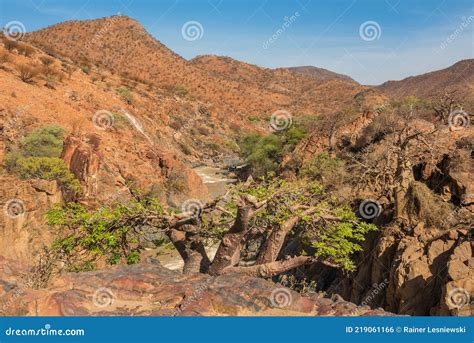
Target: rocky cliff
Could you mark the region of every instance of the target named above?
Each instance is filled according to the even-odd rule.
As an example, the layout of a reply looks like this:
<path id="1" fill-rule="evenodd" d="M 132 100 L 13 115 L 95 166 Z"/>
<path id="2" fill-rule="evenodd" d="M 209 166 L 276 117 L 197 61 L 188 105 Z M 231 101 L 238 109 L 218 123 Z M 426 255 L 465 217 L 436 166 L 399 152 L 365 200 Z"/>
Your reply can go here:
<path id="1" fill-rule="evenodd" d="M 58 279 L 49 288 L 36 290 L 30 288 L 28 282 L 28 274 L 15 262 L 0 257 L 0 315 L 53 316 L 118 315 L 190 316 L 188 315 L 217 316 L 237 315 L 246 316 L 264 315 L 268 316 L 279 315 L 292 316 L 373 315 L 378 316 L 391 314 L 379 309 L 372 309 L 367 306 L 356 306 L 337 297 L 331 299 L 318 295 L 306 297 L 268 281 L 241 275 L 229 275 L 214 277 L 202 274 L 186 275 L 163 268 L 157 261 L 130 266 L 121 266 L 94 272 L 66 274 Z M 19 282 L 18 275 L 23 275 L 23 282 Z"/>

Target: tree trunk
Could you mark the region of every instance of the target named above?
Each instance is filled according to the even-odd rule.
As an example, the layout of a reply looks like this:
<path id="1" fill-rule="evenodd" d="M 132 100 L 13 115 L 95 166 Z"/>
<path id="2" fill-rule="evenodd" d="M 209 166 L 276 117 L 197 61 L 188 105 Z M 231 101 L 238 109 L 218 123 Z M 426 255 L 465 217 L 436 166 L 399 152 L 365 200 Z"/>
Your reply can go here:
<path id="1" fill-rule="evenodd" d="M 235 265 L 239 262 L 241 249 L 241 242 L 248 230 L 250 220 L 254 212 L 254 204 L 242 197 L 238 202 L 237 216 L 234 223 L 227 233 L 224 236 L 219 246 L 214 259 L 209 270 L 209 274 L 214 275 L 218 275 L 224 268 Z"/>
<path id="2" fill-rule="evenodd" d="M 182 231 L 188 228 L 189 225 L 183 225 L 181 230 L 171 229 L 168 236 L 179 253 L 185 264 L 183 270 L 183 274 L 203 273 L 207 272 L 210 264 L 210 261 L 204 248 L 204 246 L 197 234 L 190 232 Z"/>
<path id="3" fill-rule="evenodd" d="M 259 256 L 256 263 L 261 264 L 272 262 L 276 260 L 283 245 L 286 237 L 293 227 L 299 222 L 300 218 L 299 216 L 294 216 L 288 220 L 279 227 L 273 230 L 265 243 L 264 247 Z"/>

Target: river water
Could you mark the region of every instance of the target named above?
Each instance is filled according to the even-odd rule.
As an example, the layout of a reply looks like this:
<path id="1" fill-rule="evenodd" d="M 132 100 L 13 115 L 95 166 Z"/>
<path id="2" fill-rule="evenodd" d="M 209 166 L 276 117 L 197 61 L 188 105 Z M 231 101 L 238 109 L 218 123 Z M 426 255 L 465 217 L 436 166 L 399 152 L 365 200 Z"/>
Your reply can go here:
<path id="1" fill-rule="evenodd" d="M 204 183 L 207 187 L 212 198 L 215 198 L 225 193 L 231 184 L 237 182 L 236 178 L 228 176 L 224 170 L 215 167 L 207 166 L 200 166 L 193 169 L 200 176 Z"/>
<path id="2" fill-rule="evenodd" d="M 236 183 L 236 178 L 226 175 L 225 171 L 216 167 L 206 166 L 200 166 L 193 169 L 199 175 L 203 182 L 207 187 L 212 198 L 214 199 L 219 196 L 225 194 L 225 193 L 232 183 Z M 184 262 L 177 251 L 174 249 L 163 247 L 159 247 L 157 250 L 157 258 L 164 267 L 173 270 L 180 270 L 184 267 Z M 213 245 L 215 246 L 206 247 L 207 254 L 212 261 L 219 245 Z"/>

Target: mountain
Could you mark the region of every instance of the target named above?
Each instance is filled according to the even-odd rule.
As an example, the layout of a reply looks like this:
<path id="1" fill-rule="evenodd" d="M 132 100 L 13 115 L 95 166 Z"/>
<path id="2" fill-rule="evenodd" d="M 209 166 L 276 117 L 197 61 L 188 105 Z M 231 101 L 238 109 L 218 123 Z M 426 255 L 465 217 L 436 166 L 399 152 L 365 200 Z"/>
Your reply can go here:
<path id="1" fill-rule="evenodd" d="M 414 95 L 420 98 L 433 98 L 445 90 L 452 89 L 456 89 L 459 95 L 465 97 L 468 102 L 474 103 L 474 59 L 466 59 L 458 62 L 448 68 L 431 72 L 416 76 L 412 76 L 399 81 L 388 81 L 377 87 L 381 91 L 392 98 L 399 99 L 409 95 Z"/>
<path id="2" fill-rule="evenodd" d="M 137 21 L 125 16 L 113 16 L 95 20 L 63 22 L 29 34 L 26 39 L 33 44 L 53 54 L 68 57 L 74 61 L 97 65 L 111 70 L 125 77 L 147 82 L 170 91 L 184 92 L 202 101 L 215 111 L 226 115 L 231 114 L 234 119 L 245 119 L 248 115 L 268 117 L 273 112 L 283 109 L 295 114 L 312 114 L 327 111 L 337 111 L 350 104 L 354 95 L 365 88 L 348 80 L 321 80 L 284 70 L 269 70 L 223 57 L 213 56 L 205 56 L 188 61 L 176 54 L 151 36 Z M 325 99 L 327 87 L 331 89 L 329 104 Z M 323 86 L 324 93 L 317 90 L 317 86 Z M 324 83 L 338 81 L 329 85 Z"/>
<path id="3" fill-rule="evenodd" d="M 303 74 L 320 81 L 324 81 L 333 79 L 337 79 L 355 82 L 352 78 L 346 75 L 333 72 L 329 70 L 312 66 L 301 66 L 299 67 L 291 67 L 287 68 L 288 70 Z"/>

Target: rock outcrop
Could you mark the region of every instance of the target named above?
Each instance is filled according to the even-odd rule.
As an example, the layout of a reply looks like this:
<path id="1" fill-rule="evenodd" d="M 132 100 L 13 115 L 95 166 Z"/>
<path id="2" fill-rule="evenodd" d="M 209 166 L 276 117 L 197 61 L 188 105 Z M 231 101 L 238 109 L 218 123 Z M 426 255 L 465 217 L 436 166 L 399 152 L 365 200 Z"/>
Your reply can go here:
<path id="1" fill-rule="evenodd" d="M 10 175 L 0 175 L 0 211 L 0 250 L 3 256 L 17 260 L 21 263 L 33 263 L 34 258 L 42 251 L 45 246 L 52 242 L 52 235 L 51 228 L 44 225 L 44 214 L 53 204 L 62 202 L 62 193 L 55 181 L 38 180 L 22 181 Z"/>
<path id="2" fill-rule="evenodd" d="M 329 315 L 391 315 L 380 309 L 371 309 L 367 306 L 359 307 L 340 298 L 329 299 L 321 296 L 305 297 L 295 292 L 265 280 L 241 275 L 229 275 L 214 277 L 204 274 L 184 275 L 164 268 L 157 262 L 151 262 L 129 266 L 119 266 L 105 270 L 90 272 L 66 274 L 58 279 L 48 288 L 36 290 L 29 288 L 27 283 L 18 282 L 18 276 L 27 272 L 14 262 L 0 257 L 0 315 L 50 316 L 111 315 L 151 315 L 155 316 L 220 315 L 242 316 L 279 315 L 299 315 L 304 316 Z"/>

